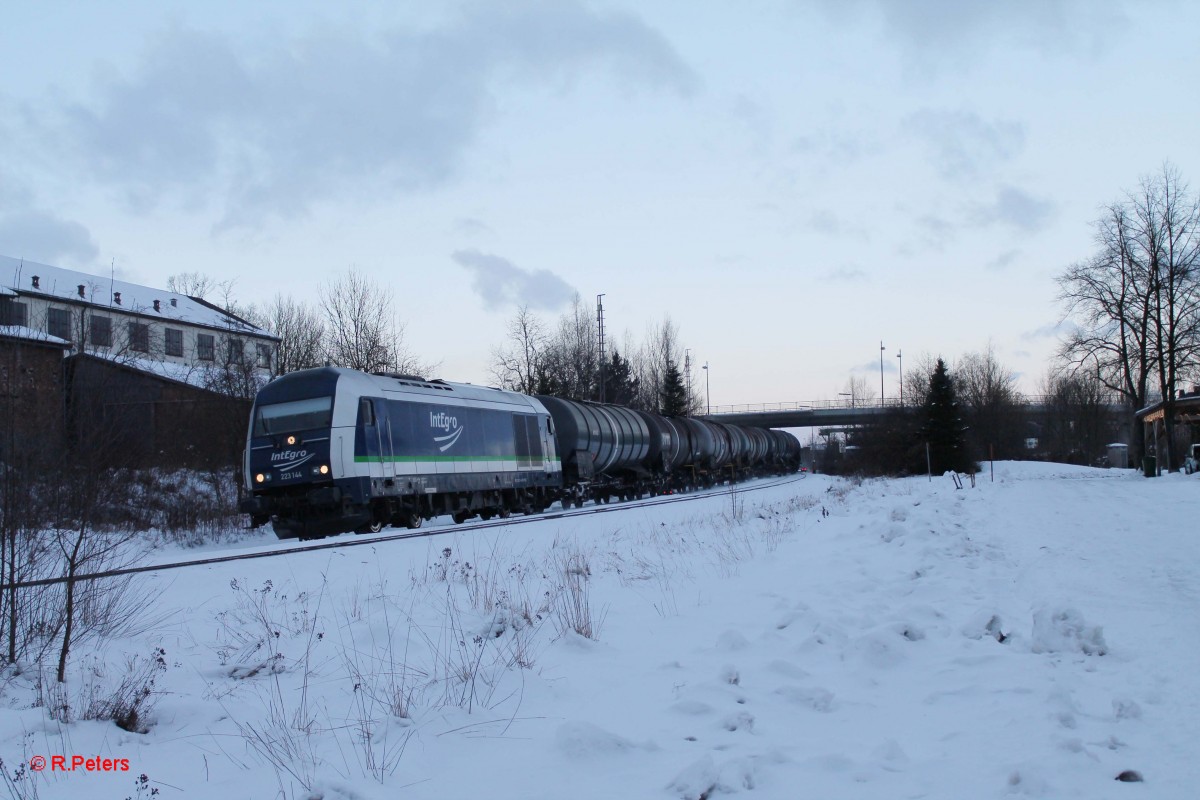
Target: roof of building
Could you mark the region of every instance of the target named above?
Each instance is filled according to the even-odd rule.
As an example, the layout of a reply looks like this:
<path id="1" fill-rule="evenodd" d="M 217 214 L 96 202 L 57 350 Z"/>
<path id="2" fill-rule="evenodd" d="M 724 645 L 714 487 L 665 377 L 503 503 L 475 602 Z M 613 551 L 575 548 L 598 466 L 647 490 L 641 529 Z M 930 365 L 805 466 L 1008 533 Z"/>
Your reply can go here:
<path id="1" fill-rule="evenodd" d="M 71 343 L 45 332 L 23 326 L 0 325 L 0 337 L 9 338 L 64 348 L 71 348 Z"/>
<path id="2" fill-rule="evenodd" d="M 1177 396 L 1172 403 L 1174 421 L 1178 423 L 1200 423 L 1200 393 L 1195 391 Z M 1165 404 L 1162 400 L 1135 412 L 1135 416 L 1144 423 L 1151 423 L 1163 419 L 1165 415 Z"/>
<path id="3" fill-rule="evenodd" d="M 155 378 L 186 385 L 202 390 L 219 392 L 218 388 L 222 383 L 222 371 L 219 366 L 208 364 L 182 364 L 146 357 L 131 357 L 127 355 L 101 351 L 78 354 L 72 357 L 90 359 L 147 375 Z M 257 372 L 253 378 L 260 387 L 267 382 L 267 376 Z"/>
<path id="4" fill-rule="evenodd" d="M 147 317 L 220 329 L 238 333 L 277 339 L 270 333 L 235 315 L 201 299 L 178 293 L 16 258 L 0 255 L 0 294 L 7 295 L 15 294 L 37 296 L 101 307 L 115 312 L 136 313 Z M 160 305 L 156 311 L 153 303 L 157 300 Z M 33 278 L 38 278 L 36 288 Z"/>

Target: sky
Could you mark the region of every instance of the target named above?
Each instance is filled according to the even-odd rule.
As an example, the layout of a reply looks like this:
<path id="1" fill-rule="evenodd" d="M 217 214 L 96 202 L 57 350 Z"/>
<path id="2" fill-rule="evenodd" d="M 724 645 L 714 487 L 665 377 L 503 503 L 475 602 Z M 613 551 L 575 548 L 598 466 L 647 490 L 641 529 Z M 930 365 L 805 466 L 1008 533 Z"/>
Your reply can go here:
<path id="1" fill-rule="evenodd" d="M 75 645 L 67 685 L 70 698 L 105 697 L 162 651 L 144 734 L 126 733 L 110 722 L 54 723 L 39 703 L 34 669 L 6 674 L 0 706 L 0 754 L 9 770 L 43 757 L 49 768 L 20 778 L 18 796 L 49 800 L 93 797 L 242 798 L 580 800 L 625 797 L 652 800 L 843 798 L 1182 800 L 1196 797 L 1200 727 L 1199 618 L 1200 540 L 1194 534 L 1195 477 L 1177 473 L 1148 481 L 1137 471 L 1002 461 L 958 490 L 949 476 L 855 481 L 821 475 L 741 484 L 735 493 L 593 507 L 473 531 L 442 518 L 429 524 L 439 537 L 385 542 L 349 533 L 333 541 L 360 546 L 292 553 L 266 529 L 197 547 L 163 543 L 149 564 L 272 550 L 276 556 L 141 574 L 129 591 L 154 609 L 131 619 L 132 631 Z M 127 760 L 128 771 L 53 770 L 55 757 Z"/>
<path id="2" fill-rule="evenodd" d="M 879 386 L 882 343 L 884 396 L 897 395 L 899 371 L 924 354 L 953 358 L 991 346 L 1027 392 L 1036 392 L 1054 351 L 1063 317 L 1054 277 L 1092 251 L 1092 224 L 1102 209 L 1170 161 L 1188 181 L 1200 173 L 1195 141 L 1199 111 L 1185 90 L 1200 73 L 1200 6 L 1167 0 L 1016 0 L 1004 3 L 864 0 L 728 3 L 656 2 L 370 3 L 121 1 L 100 4 L 60 1 L 6 7 L 0 34 L 0 254 L 162 287 L 173 273 L 200 272 L 234 284 L 238 301 L 263 303 L 279 292 L 313 303 L 322 287 L 354 267 L 393 292 L 410 349 L 447 379 L 490 384 L 491 354 L 520 304 L 553 322 L 576 293 L 589 305 L 603 292 L 609 341 L 640 340 L 667 316 L 676 323 L 714 406 L 837 398 L 853 375 Z"/>

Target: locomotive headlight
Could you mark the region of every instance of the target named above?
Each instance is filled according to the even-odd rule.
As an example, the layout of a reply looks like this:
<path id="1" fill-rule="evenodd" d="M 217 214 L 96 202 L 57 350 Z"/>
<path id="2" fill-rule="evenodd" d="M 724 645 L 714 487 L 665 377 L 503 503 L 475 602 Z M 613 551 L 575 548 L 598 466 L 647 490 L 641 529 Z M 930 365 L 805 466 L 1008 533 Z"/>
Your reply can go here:
<path id="1" fill-rule="evenodd" d="M 292 446 L 296 444 L 296 437 L 293 435 L 289 435 L 286 439 L 287 445 Z"/>
<path id="2" fill-rule="evenodd" d="M 255 481 L 258 483 L 262 483 L 265 481 L 265 477 L 263 473 L 259 473 L 255 475 Z"/>
<path id="3" fill-rule="evenodd" d="M 329 471 L 329 467 L 326 465 L 312 467 L 311 473 L 315 476 L 320 475 L 328 475 Z"/>
<path id="4" fill-rule="evenodd" d="M 319 469 L 321 475 L 326 475 L 329 473 L 329 467 L 326 465 L 321 465 Z"/>

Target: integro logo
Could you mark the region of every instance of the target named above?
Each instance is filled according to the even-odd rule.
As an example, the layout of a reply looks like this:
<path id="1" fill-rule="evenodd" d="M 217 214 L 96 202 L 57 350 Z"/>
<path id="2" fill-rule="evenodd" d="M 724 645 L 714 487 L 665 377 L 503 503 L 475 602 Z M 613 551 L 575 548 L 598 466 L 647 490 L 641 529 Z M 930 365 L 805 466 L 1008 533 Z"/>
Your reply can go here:
<path id="1" fill-rule="evenodd" d="M 289 449 L 272 453 L 270 457 L 272 464 L 276 469 L 285 470 L 291 469 L 307 461 L 313 457 L 315 453 L 311 454 L 305 449 L 297 451 Z"/>
<path id="2" fill-rule="evenodd" d="M 466 427 L 460 427 L 457 418 L 444 412 L 430 412 L 430 428 L 443 431 L 444 435 L 433 437 L 433 441 L 439 446 L 439 450 L 444 452 L 455 444 Z"/>

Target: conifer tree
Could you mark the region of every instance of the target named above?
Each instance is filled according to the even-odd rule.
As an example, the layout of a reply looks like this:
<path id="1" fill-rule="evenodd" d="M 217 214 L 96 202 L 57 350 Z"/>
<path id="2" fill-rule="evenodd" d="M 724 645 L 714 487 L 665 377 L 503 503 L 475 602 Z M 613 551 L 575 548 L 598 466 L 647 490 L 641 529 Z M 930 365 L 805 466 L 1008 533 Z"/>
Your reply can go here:
<path id="1" fill-rule="evenodd" d="M 939 358 L 930 377 L 929 391 L 923 409 L 924 423 L 921 433 L 928 446 L 930 468 L 934 475 L 950 470 L 961 472 L 973 471 L 976 466 L 967 447 L 964 425 L 954 386 L 944 361 Z"/>
<path id="2" fill-rule="evenodd" d="M 633 406 L 637 393 L 637 379 L 632 376 L 631 366 L 628 361 L 622 358 L 618 351 L 614 350 L 611 358 L 605 369 L 605 400 L 609 403 L 626 406 Z"/>
<path id="3" fill-rule="evenodd" d="M 680 370 L 674 362 L 668 362 L 663 381 L 663 388 L 661 394 L 661 415 L 678 417 L 687 415 L 689 405 L 686 387 L 683 382 Z"/>

